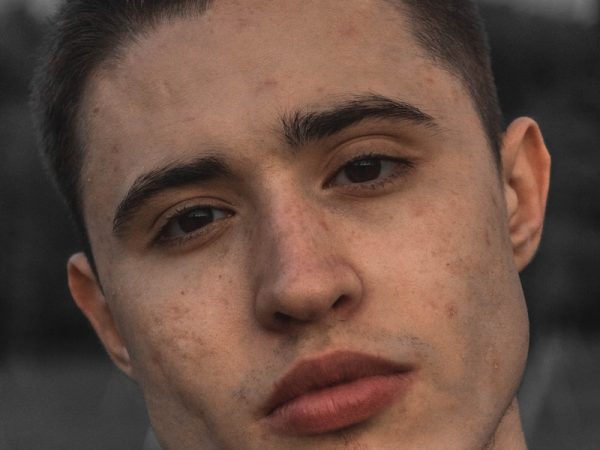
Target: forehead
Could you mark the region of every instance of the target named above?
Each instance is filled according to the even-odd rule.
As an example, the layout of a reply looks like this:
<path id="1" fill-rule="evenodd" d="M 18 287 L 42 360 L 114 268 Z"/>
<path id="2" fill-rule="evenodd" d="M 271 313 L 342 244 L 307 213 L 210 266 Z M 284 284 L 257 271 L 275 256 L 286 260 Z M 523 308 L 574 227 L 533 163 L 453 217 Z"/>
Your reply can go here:
<path id="1" fill-rule="evenodd" d="M 264 110 L 266 116 L 299 105 L 311 106 L 322 101 L 324 96 L 380 90 L 381 85 L 411 77 L 415 82 L 402 86 L 402 94 L 418 94 L 418 90 L 427 90 L 432 77 L 415 77 L 415 71 L 427 71 L 428 61 L 422 56 L 397 9 L 380 0 L 346 0 L 342 9 L 339 1 L 272 1 L 256 0 L 240 2 L 223 0 L 216 2 L 203 16 L 163 23 L 125 46 L 118 60 L 110 60 L 100 68 L 88 83 L 83 110 L 84 123 L 88 125 L 85 135 L 89 140 L 102 139 L 102 127 L 110 120 L 122 125 L 122 116 L 127 115 L 128 133 L 136 132 L 134 118 L 143 115 L 145 125 L 158 115 L 163 125 L 169 112 L 180 116 L 186 109 L 195 118 L 199 112 L 206 112 L 203 122 L 208 129 L 216 129 L 210 118 L 218 120 L 220 126 L 233 121 L 238 128 L 250 109 L 255 119 L 258 111 Z M 110 126 L 114 136 L 121 127 Z"/>
<path id="2" fill-rule="evenodd" d="M 260 95 L 262 85 L 266 91 L 276 83 L 287 88 L 286 97 L 295 100 L 293 94 L 307 85 L 318 92 L 336 90 L 330 83 L 337 73 L 343 78 L 351 70 L 359 83 L 378 79 L 377 74 L 386 68 L 396 70 L 419 52 L 398 9 L 381 0 L 346 0 L 340 9 L 340 1 L 277 1 L 253 0 L 242 2 L 223 0 L 217 2 L 201 17 L 172 20 L 148 31 L 133 42 L 126 42 L 117 63 L 112 59 L 100 69 L 89 85 L 93 98 L 109 102 L 125 95 L 131 107 L 141 108 L 147 113 L 152 113 L 152 108 L 163 107 L 165 103 L 182 102 L 193 88 L 202 87 L 206 108 L 218 106 L 232 89 Z M 317 83 L 322 74 L 329 76 L 328 80 Z"/>
<path id="3" fill-rule="evenodd" d="M 118 173 L 123 183 L 114 186 L 109 201 L 114 204 L 139 173 L 172 159 L 192 156 L 200 145 L 223 144 L 231 148 L 248 148 L 247 143 L 268 139 L 277 119 L 288 111 L 317 108 L 324 102 L 355 93 L 381 93 L 421 106 L 442 122 L 466 120 L 477 121 L 461 83 L 446 72 L 434 66 L 411 36 L 406 19 L 397 8 L 383 0 L 345 0 L 342 7 L 338 0 L 227 1 L 217 1 L 200 17 L 173 20 L 159 25 L 126 46 L 119 59 L 110 61 L 97 71 L 90 81 L 83 103 L 84 134 L 88 150 L 85 158 L 83 199 L 86 205 L 87 190 L 93 190 L 99 170 Z M 262 156 L 257 153 L 244 152 L 243 157 Z M 467 112 L 466 116 L 455 114 L 457 107 Z"/>

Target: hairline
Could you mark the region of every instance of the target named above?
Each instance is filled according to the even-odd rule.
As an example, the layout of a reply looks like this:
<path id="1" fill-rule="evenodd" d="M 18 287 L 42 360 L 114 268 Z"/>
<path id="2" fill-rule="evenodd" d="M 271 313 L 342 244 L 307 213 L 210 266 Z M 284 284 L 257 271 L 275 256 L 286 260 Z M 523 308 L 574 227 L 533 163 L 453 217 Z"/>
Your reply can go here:
<path id="1" fill-rule="evenodd" d="M 87 75 L 81 85 L 81 89 L 76 104 L 74 126 L 72 130 L 73 138 L 80 153 L 77 175 L 77 194 L 79 211 L 83 216 L 83 205 L 81 177 L 84 167 L 85 154 L 88 149 L 84 138 L 86 123 L 85 107 L 86 99 L 95 78 L 103 71 L 114 70 L 124 60 L 129 49 L 144 38 L 149 36 L 159 28 L 178 21 L 192 21 L 200 17 L 213 6 L 215 0 L 205 0 L 202 10 L 198 12 L 198 6 L 194 3 L 187 4 L 176 14 L 166 14 L 158 20 L 153 16 L 140 21 L 132 32 L 121 34 L 117 43 L 106 55 L 90 67 Z M 404 0 L 378 0 L 390 5 L 398 12 L 400 20 L 404 19 L 403 23 L 420 52 L 420 56 L 458 81 L 460 87 L 468 98 L 477 116 L 479 124 L 486 138 L 490 151 L 494 153 L 496 162 L 500 173 L 502 168 L 498 163 L 498 145 L 496 137 L 490 135 L 483 120 L 483 114 L 477 100 L 477 93 L 457 66 L 424 45 L 418 37 L 419 33 L 418 25 L 411 24 L 419 22 L 419 18 L 413 17 L 413 8 Z M 183 15 L 192 12 L 196 15 Z"/>

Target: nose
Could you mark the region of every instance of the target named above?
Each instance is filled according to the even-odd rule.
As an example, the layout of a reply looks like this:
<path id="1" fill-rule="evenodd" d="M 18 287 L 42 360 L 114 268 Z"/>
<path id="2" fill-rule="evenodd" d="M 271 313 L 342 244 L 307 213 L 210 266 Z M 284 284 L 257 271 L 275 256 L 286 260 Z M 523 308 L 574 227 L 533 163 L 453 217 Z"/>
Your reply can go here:
<path id="1" fill-rule="evenodd" d="M 304 324 L 330 319 L 346 320 L 361 302 L 363 288 L 360 276 L 348 255 L 348 247 L 351 243 L 343 241 L 343 236 L 336 234 L 337 227 L 327 222 L 335 222 L 320 208 L 297 199 L 288 199 L 288 201 L 271 202 L 268 212 L 261 218 L 260 233 L 255 255 L 258 284 L 256 294 L 255 311 L 258 321 L 265 327 L 272 330 L 280 330 L 293 324 Z"/>

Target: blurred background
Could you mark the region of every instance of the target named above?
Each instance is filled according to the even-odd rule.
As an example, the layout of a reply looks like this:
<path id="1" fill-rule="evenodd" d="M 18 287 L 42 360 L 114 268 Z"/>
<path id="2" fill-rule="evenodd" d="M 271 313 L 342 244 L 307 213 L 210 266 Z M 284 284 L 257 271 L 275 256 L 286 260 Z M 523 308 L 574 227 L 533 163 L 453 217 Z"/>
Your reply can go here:
<path id="1" fill-rule="evenodd" d="M 480 0 L 489 31 L 499 92 L 507 121 L 523 114 L 533 116 L 541 125 L 553 157 L 553 177 L 544 239 L 537 259 L 522 275 L 532 323 L 532 344 L 528 369 L 520 394 L 525 429 L 530 449 L 600 449 L 600 0 Z M 79 245 L 65 208 L 46 176 L 38 158 L 27 101 L 29 82 L 47 17 L 57 5 L 55 0 L 0 0 L 0 449 L 151 449 L 147 416 L 137 387 L 113 368 L 86 321 L 76 309 L 66 289 L 65 260 Z"/>

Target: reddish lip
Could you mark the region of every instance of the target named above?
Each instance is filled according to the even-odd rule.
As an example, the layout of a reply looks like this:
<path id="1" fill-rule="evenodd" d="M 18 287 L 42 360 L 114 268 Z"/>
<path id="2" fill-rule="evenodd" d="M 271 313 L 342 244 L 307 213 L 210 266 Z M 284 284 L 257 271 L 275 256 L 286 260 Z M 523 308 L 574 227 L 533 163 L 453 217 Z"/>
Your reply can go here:
<path id="1" fill-rule="evenodd" d="M 267 423 L 277 431 L 287 434 L 307 435 L 327 432 L 344 428 L 363 422 L 374 416 L 394 402 L 398 394 L 406 390 L 411 367 L 373 356 L 354 352 L 340 351 L 317 358 L 301 361 L 289 372 L 275 384 L 275 388 L 264 409 Z"/>

